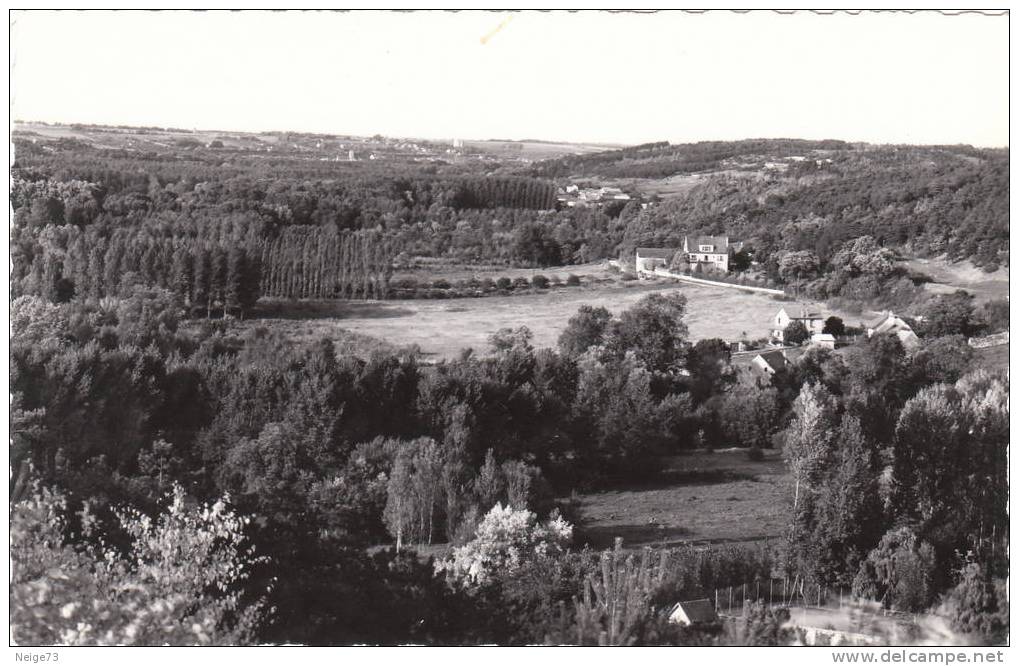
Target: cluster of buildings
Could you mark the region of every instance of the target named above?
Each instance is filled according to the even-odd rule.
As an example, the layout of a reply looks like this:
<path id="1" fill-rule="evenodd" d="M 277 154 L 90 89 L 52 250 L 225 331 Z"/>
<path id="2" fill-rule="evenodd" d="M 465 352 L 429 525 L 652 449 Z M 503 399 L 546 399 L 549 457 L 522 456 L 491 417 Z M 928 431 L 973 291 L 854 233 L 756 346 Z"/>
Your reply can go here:
<path id="1" fill-rule="evenodd" d="M 752 366 L 765 375 L 770 376 L 785 369 L 789 362 L 786 352 L 786 331 L 793 322 L 801 322 L 807 330 L 809 344 L 834 350 L 839 343 L 849 344 L 832 334 L 824 332 L 825 320 L 821 314 L 802 310 L 797 314 L 790 313 L 786 308 L 781 308 L 773 320 L 770 335 L 772 341 L 781 347 L 761 352 L 755 355 L 751 362 Z M 885 334 L 894 335 L 908 351 L 914 349 L 920 344 L 920 340 L 908 322 L 893 312 L 889 311 L 880 315 L 876 320 L 865 326 L 864 334 L 867 338 Z"/>
<path id="2" fill-rule="evenodd" d="M 557 198 L 561 205 L 568 207 L 600 206 L 612 201 L 629 201 L 632 197 L 616 187 L 582 188 L 576 185 L 569 185 L 558 189 Z"/>

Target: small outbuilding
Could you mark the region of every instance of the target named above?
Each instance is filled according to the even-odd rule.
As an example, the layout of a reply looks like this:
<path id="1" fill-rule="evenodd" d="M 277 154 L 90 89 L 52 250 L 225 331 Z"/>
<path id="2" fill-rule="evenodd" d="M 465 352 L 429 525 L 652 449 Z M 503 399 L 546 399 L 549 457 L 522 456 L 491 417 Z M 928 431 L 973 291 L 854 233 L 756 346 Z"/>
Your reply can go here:
<path id="1" fill-rule="evenodd" d="M 636 272 L 639 277 L 646 273 L 653 273 L 656 268 L 667 268 L 677 251 L 676 249 L 664 248 L 637 248 L 635 266 Z"/>
<path id="2" fill-rule="evenodd" d="M 669 621 L 682 626 L 697 626 L 712 625 L 719 622 L 719 618 L 710 600 L 705 598 L 700 600 L 682 601 L 676 604 L 669 612 Z"/>
<path id="3" fill-rule="evenodd" d="M 836 340 L 833 334 L 827 333 L 816 333 L 811 336 L 810 345 L 833 350 L 836 348 Z"/>

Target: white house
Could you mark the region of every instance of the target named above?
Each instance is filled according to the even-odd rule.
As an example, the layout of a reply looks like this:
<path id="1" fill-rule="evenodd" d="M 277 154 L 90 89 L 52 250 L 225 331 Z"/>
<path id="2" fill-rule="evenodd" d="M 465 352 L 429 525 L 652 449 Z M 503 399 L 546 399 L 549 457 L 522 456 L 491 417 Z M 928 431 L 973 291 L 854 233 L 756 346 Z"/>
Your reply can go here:
<path id="1" fill-rule="evenodd" d="M 671 261 L 677 250 L 668 248 L 637 248 L 636 253 L 635 267 L 637 275 L 640 276 L 645 273 L 652 273 L 657 268 L 668 268 Z"/>
<path id="2" fill-rule="evenodd" d="M 700 237 L 685 237 L 683 249 L 689 263 L 693 265 L 701 264 L 724 272 L 728 272 L 729 252 L 729 238 L 725 236 L 702 236 Z"/>
<path id="3" fill-rule="evenodd" d="M 779 342 L 784 342 L 785 330 L 792 322 L 797 321 L 802 322 L 806 329 L 808 337 L 813 335 L 822 333 L 824 326 L 824 318 L 818 313 L 811 313 L 801 310 L 799 316 L 795 316 L 791 314 L 783 307 L 776 315 L 773 321 L 772 332 L 772 337 Z"/>

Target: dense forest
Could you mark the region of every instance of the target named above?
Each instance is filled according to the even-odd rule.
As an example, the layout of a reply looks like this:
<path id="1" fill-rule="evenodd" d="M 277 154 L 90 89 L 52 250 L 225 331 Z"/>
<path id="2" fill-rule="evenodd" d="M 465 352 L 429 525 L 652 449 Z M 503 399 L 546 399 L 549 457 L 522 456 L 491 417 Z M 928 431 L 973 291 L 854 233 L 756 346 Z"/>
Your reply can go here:
<path id="1" fill-rule="evenodd" d="M 612 256 L 639 242 L 669 242 L 688 229 L 738 233 L 779 278 L 831 296 L 868 298 L 902 279 L 890 247 L 945 251 L 924 243 L 981 224 L 981 241 L 956 255 L 1007 263 L 1007 153 L 961 149 L 868 149 L 840 144 L 752 143 L 738 150 L 832 151 L 833 162 L 804 161 L 810 173 L 750 177 L 714 174 L 681 197 L 643 208 L 636 201 L 611 216 L 604 209 L 552 210 L 554 167 L 460 163 L 328 163 L 292 155 L 206 149 L 198 142 L 149 155 L 64 138 L 46 143 L 19 140 L 12 190 L 11 432 L 12 638 L 19 644 L 429 643 L 438 644 L 778 645 L 796 641 L 782 609 L 755 604 L 725 626 L 681 627 L 667 621 L 672 603 L 778 575 L 806 586 L 835 586 L 887 610 L 938 614 L 963 642 L 1001 642 L 1007 631 L 1009 372 L 979 367 L 966 336 L 1008 330 L 1008 302 L 977 303 L 963 292 L 926 299 L 914 323 L 921 342 L 908 350 L 895 335 L 876 335 L 840 351 L 809 348 L 772 376 L 741 372 L 724 340 L 690 340 L 686 299 L 680 292 L 651 293 L 620 313 L 584 305 L 573 315 L 555 348 L 536 348 L 526 325 L 493 333 L 488 350 L 465 350 L 454 360 L 425 365 L 413 352 L 341 353 L 326 339 L 302 343 L 258 324 L 241 329 L 219 315 L 245 317 L 259 298 L 384 298 L 399 254 L 535 265 Z M 656 482 L 662 456 L 739 446 L 751 460 L 778 449 L 791 476 L 780 544 L 599 551 L 584 547 L 584 513 L 574 493 Z M 592 170 L 675 150 L 657 143 L 569 164 Z M 712 143 L 683 162 L 688 170 L 730 159 L 731 150 Z M 922 190 L 935 209 L 920 211 L 912 196 Z M 911 172 L 917 189 L 891 194 Z M 944 152 L 927 172 L 915 165 Z"/>

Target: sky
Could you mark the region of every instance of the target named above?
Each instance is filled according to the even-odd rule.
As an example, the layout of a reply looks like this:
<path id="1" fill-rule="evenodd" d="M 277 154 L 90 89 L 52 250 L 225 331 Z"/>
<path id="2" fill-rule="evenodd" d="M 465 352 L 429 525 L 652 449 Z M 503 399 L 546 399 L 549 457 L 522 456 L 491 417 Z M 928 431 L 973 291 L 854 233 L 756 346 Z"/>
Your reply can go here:
<path id="1" fill-rule="evenodd" d="M 666 140 L 675 142 L 785 137 L 886 143 L 1008 145 L 1009 99 L 1009 17 L 972 14 L 906 13 L 833 14 L 756 12 L 661 13 L 555 12 L 119 12 L 16 12 L 12 15 L 11 104 L 14 119 L 248 131 L 278 130 L 441 139 L 530 139 L 627 144 Z"/>

